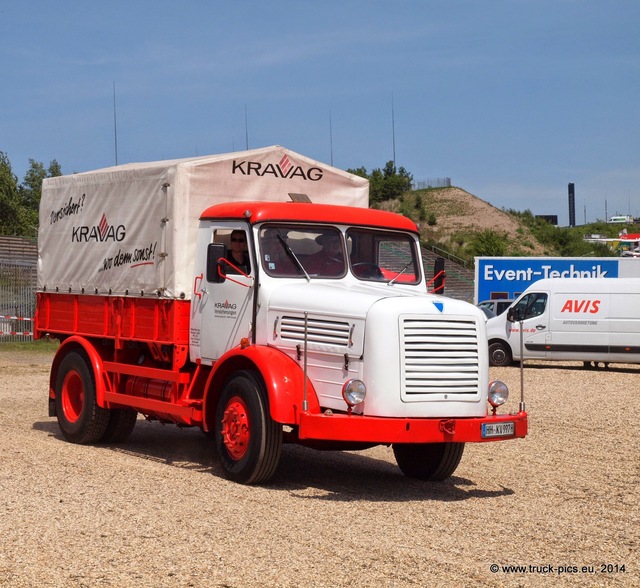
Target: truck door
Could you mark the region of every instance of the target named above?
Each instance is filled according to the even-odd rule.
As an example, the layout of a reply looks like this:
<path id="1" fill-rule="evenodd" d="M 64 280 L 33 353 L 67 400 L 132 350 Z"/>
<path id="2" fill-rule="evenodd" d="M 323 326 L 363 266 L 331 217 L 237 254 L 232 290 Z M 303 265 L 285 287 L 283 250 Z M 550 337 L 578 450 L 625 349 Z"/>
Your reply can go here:
<path id="1" fill-rule="evenodd" d="M 548 356 L 547 348 L 550 335 L 550 321 L 548 305 L 548 294 L 544 292 L 530 292 L 521 298 L 509 312 L 514 321 L 508 321 L 508 338 L 514 358 L 520 358 L 520 326 L 522 323 L 524 358 L 536 358 L 543 359 Z"/>
<path id="2" fill-rule="evenodd" d="M 200 350 L 199 356 L 204 360 L 216 360 L 228 350 L 238 345 L 243 337 L 251 337 L 254 294 L 255 258 L 252 253 L 251 234 L 248 226 L 212 225 L 204 237 L 199 239 L 195 270 L 194 291 L 192 295 L 191 347 Z M 238 259 L 234 258 L 234 253 L 239 255 Z M 212 248 L 209 244 L 218 244 Z"/>

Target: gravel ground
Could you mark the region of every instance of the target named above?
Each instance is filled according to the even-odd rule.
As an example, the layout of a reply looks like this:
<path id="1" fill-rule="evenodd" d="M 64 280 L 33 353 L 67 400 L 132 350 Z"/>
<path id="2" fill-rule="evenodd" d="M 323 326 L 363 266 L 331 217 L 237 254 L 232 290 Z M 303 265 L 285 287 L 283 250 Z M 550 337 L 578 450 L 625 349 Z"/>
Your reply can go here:
<path id="1" fill-rule="evenodd" d="M 211 443 L 201 432 L 140 421 L 127 444 L 115 446 L 77 446 L 62 440 L 55 419 L 47 417 L 49 355 L 0 351 L 0 586 L 119 587 L 195 587 L 307 586 L 399 587 L 410 586 L 640 586 L 638 559 L 639 530 L 637 401 L 640 366 L 615 366 L 608 370 L 586 371 L 578 363 L 534 363 L 525 368 L 525 392 L 531 432 L 525 440 L 467 446 L 461 465 L 451 479 L 443 483 L 420 483 L 401 476 L 389 447 L 381 447 L 362 452 L 324 453 L 286 445 L 277 478 L 266 487 L 245 487 L 225 481 L 211 450 Z M 504 379 L 512 389 L 509 410 L 518 406 L 520 371 L 514 368 L 492 368 L 492 377 Z"/>

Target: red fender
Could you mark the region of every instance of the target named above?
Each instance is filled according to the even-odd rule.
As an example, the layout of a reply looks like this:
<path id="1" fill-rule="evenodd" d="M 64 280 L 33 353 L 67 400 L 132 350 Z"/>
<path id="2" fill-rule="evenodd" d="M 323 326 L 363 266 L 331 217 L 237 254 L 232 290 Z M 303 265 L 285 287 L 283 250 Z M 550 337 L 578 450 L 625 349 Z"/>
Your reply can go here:
<path id="1" fill-rule="evenodd" d="M 55 385 L 60 364 L 68 352 L 81 348 L 88 356 L 94 375 L 96 390 L 96 401 L 99 406 L 105 408 L 105 392 L 110 389 L 110 383 L 104 372 L 103 362 L 102 358 L 94 346 L 85 338 L 78 336 L 71 336 L 64 340 L 59 347 L 53 360 L 50 375 L 50 387 L 49 398 L 55 398 Z"/>
<path id="2" fill-rule="evenodd" d="M 243 349 L 239 347 L 230 350 L 217 360 L 212 369 L 205 387 L 204 406 L 205 406 L 204 427 L 207 431 L 213 428 L 211 419 L 214 413 L 217 399 L 227 378 L 234 372 L 241 369 L 255 369 L 261 376 L 267 389 L 271 418 L 277 422 L 285 424 L 298 424 L 302 408 L 304 388 L 304 375 L 301 366 L 287 355 L 277 349 L 262 345 L 252 345 Z M 309 411 L 313 413 L 319 412 L 319 402 L 311 381 L 307 377 L 307 398 Z"/>

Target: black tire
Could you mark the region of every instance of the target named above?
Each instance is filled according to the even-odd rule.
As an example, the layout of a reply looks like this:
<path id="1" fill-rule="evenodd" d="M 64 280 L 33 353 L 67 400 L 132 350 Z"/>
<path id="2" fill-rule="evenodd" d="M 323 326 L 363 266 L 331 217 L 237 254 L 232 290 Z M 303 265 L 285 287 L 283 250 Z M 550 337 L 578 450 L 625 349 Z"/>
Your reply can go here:
<path id="1" fill-rule="evenodd" d="M 402 472 L 408 477 L 426 481 L 441 481 L 451 476 L 459 465 L 464 449 L 464 443 L 444 443 L 410 444 L 393 444 L 393 450 L 396 461 Z"/>
<path id="2" fill-rule="evenodd" d="M 282 445 L 282 426 L 271 419 L 269 412 L 267 392 L 262 381 L 258 375 L 250 371 L 240 371 L 230 377 L 226 383 L 216 409 L 215 432 L 215 442 L 217 451 L 220 457 L 225 477 L 230 480 L 244 484 L 256 484 L 265 483 L 272 478 L 279 464 Z"/>
<path id="3" fill-rule="evenodd" d="M 126 441 L 134 429 L 137 421 L 137 412 L 131 409 L 111 409 L 108 424 L 104 434 L 100 441 L 103 443 L 121 443 Z"/>
<path id="4" fill-rule="evenodd" d="M 513 359 L 510 347 L 505 343 L 501 341 L 497 341 L 489 344 L 489 362 L 491 366 L 504 367 L 510 366 L 513 362 Z"/>
<path id="5" fill-rule="evenodd" d="M 80 444 L 89 444 L 98 442 L 103 436 L 109 423 L 109 411 L 98 406 L 96 399 L 95 377 L 88 358 L 84 352 L 72 351 L 65 356 L 60 365 L 56 380 L 55 391 L 56 413 L 61 432 L 68 441 Z"/>

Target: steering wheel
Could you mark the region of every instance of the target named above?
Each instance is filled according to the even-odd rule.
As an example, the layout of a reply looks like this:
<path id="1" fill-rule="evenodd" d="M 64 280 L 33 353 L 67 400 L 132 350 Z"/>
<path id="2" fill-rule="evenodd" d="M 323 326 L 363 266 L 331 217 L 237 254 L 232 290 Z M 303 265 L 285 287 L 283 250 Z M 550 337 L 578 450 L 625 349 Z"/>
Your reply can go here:
<path id="1" fill-rule="evenodd" d="M 351 265 L 353 272 L 356 276 L 361 278 L 378 279 L 384 279 L 382 272 L 377 264 L 370 262 L 359 262 Z"/>

